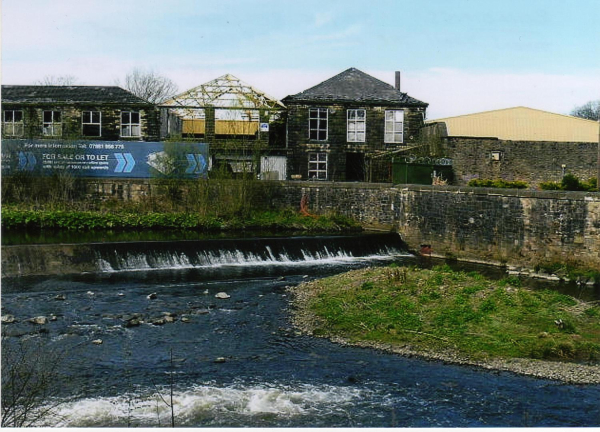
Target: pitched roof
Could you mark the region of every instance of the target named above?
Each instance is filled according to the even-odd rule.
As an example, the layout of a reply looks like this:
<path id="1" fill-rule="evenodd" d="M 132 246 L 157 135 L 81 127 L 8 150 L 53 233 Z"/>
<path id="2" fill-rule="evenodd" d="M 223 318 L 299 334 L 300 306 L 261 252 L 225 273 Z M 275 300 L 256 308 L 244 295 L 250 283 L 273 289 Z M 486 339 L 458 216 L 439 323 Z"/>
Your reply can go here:
<path id="1" fill-rule="evenodd" d="M 438 119 L 426 121 L 427 124 L 440 123 L 445 123 L 448 135 L 453 136 L 478 137 L 491 137 L 508 140 L 519 141 L 583 142 L 598 142 L 598 121 L 589 120 L 520 106 Z"/>
<path id="2" fill-rule="evenodd" d="M 369 75 L 355 68 L 349 68 L 341 73 L 315 86 L 297 94 L 288 96 L 282 100 L 285 103 L 302 102 L 358 102 L 366 104 L 379 104 L 409 106 L 420 106 L 425 107 L 429 105 L 412 97 L 398 90 L 393 86 Z"/>
<path id="3" fill-rule="evenodd" d="M 126 90 L 116 86 L 57 86 L 35 85 L 2 85 L 2 103 L 22 103 L 26 104 L 47 103 L 83 103 L 106 104 L 150 104 L 150 102 L 138 97 Z"/>
<path id="4" fill-rule="evenodd" d="M 280 101 L 253 87 L 232 75 L 226 74 L 211 81 L 186 91 L 163 103 L 162 106 L 167 106 L 191 108 L 200 108 L 209 106 L 221 108 L 238 108 L 255 109 L 284 108 L 284 106 Z"/>

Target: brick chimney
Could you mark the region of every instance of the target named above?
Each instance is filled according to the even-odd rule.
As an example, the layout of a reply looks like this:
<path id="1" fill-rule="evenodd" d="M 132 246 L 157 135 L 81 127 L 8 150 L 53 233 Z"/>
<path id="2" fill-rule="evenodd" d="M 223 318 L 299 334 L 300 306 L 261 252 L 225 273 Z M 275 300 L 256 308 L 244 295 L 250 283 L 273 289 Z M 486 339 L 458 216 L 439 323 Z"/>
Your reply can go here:
<path id="1" fill-rule="evenodd" d="M 401 75 L 400 71 L 396 71 L 395 74 L 395 89 L 399 91 L 400 91 L 401 87 L 400 85 L 401 81 Z"/>

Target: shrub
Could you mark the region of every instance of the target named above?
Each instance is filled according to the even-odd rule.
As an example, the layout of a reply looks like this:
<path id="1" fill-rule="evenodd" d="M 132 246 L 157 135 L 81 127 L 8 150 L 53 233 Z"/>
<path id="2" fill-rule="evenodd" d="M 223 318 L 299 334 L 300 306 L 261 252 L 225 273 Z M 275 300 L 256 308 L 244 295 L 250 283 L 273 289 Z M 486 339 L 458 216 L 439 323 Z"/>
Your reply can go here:
<path id="1" fill-rule="evenodd" d="M 547 182 L 541 182 L 539 185 L 540 189 L 545 190 L 561 190 L 561 185 L 559 182 L 555 182 L 549 181 Z"/>
<path id="2" fill-rule="evenodd" d="M 545 190 L 555 190 L 578 191 L 594 191 L 598 189 L 597 184 L 597 179 L 593 177 L 587 181 L 582 181 L 574 175 L 569 173 L 564 176 L 561 182 L 554 182 L 550 181 L 546 182 L 541 182 L 539 185 L 540 189 Z"/>
<path id="3" fill-rule="evenodd" d="M 468 186 L 477 187 L 503 188 L 525 189 L 528 188 L 528 184 L 522 181 L 509 181 L 501 179 L 492 180 L 488 179 L 473 179 L 469 181 Z"/>

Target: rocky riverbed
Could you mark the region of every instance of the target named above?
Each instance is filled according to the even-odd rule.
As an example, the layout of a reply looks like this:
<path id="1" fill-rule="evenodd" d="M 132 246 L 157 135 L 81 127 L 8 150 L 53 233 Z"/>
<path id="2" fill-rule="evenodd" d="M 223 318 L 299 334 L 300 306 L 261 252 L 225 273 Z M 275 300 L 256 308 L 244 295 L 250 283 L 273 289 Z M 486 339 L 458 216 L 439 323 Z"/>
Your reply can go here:
<path id="1" fill-rule="evenodd" d="M 401 346 L 384 343 L 365 341 L 352 342 L 347 339 L 333 335 L 314 334 L 314 330 L 319 327 L 322 320 L 305 307 L 312 293 L 311 286 L 315 282 L 307 282 L 294 287 L 288 288 L 292 295 L 292 303 L 291 312 L 293 325 L 302 333 L 314 336 L 327 338 L 334 342 L 344 345 L 360 346 L 390 352 L 409 357 L 420 357 L 428 360 L 481 368 L 498 371 L 503 371 L 545 379 L 557 380 L 565 383 L 576 384 L 600 384 L 600 365 L 588 365 L 569 362 L 550 361 L 521 358 L 493 358 L 482 360 L 472 359 L 451 351 L 432 351 L 408 345 Z"/>

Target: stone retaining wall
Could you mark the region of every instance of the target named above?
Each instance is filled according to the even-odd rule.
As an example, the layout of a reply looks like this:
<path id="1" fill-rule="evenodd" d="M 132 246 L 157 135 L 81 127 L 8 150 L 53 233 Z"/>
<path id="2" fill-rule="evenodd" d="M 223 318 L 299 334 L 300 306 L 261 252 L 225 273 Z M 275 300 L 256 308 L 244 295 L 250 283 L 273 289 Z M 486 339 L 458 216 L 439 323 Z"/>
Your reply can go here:
<path id="1" fill-rule="evenodd" d="M 402 187 L 382 184 L 316 183 L 305 182 L 298 183 L 288 182 L 281 185 L 284 191 L 279 198 L 279 205 L 298 205 L 303 194 L 309 196 L 309 207 L 314 214 L 333 210 L 357 219 L 367 227 L 397 230 L 411 247 L 418 250 L 421 245 L 430 245 L 434 255 L 476 261 L 485 261 L 520 266 L 533 266 L 537 264 L 554 262 L 569 263 L 600 269 L 600 193 L 580 192 L 506 190 L 464 187 L 407 185 Z"/>

